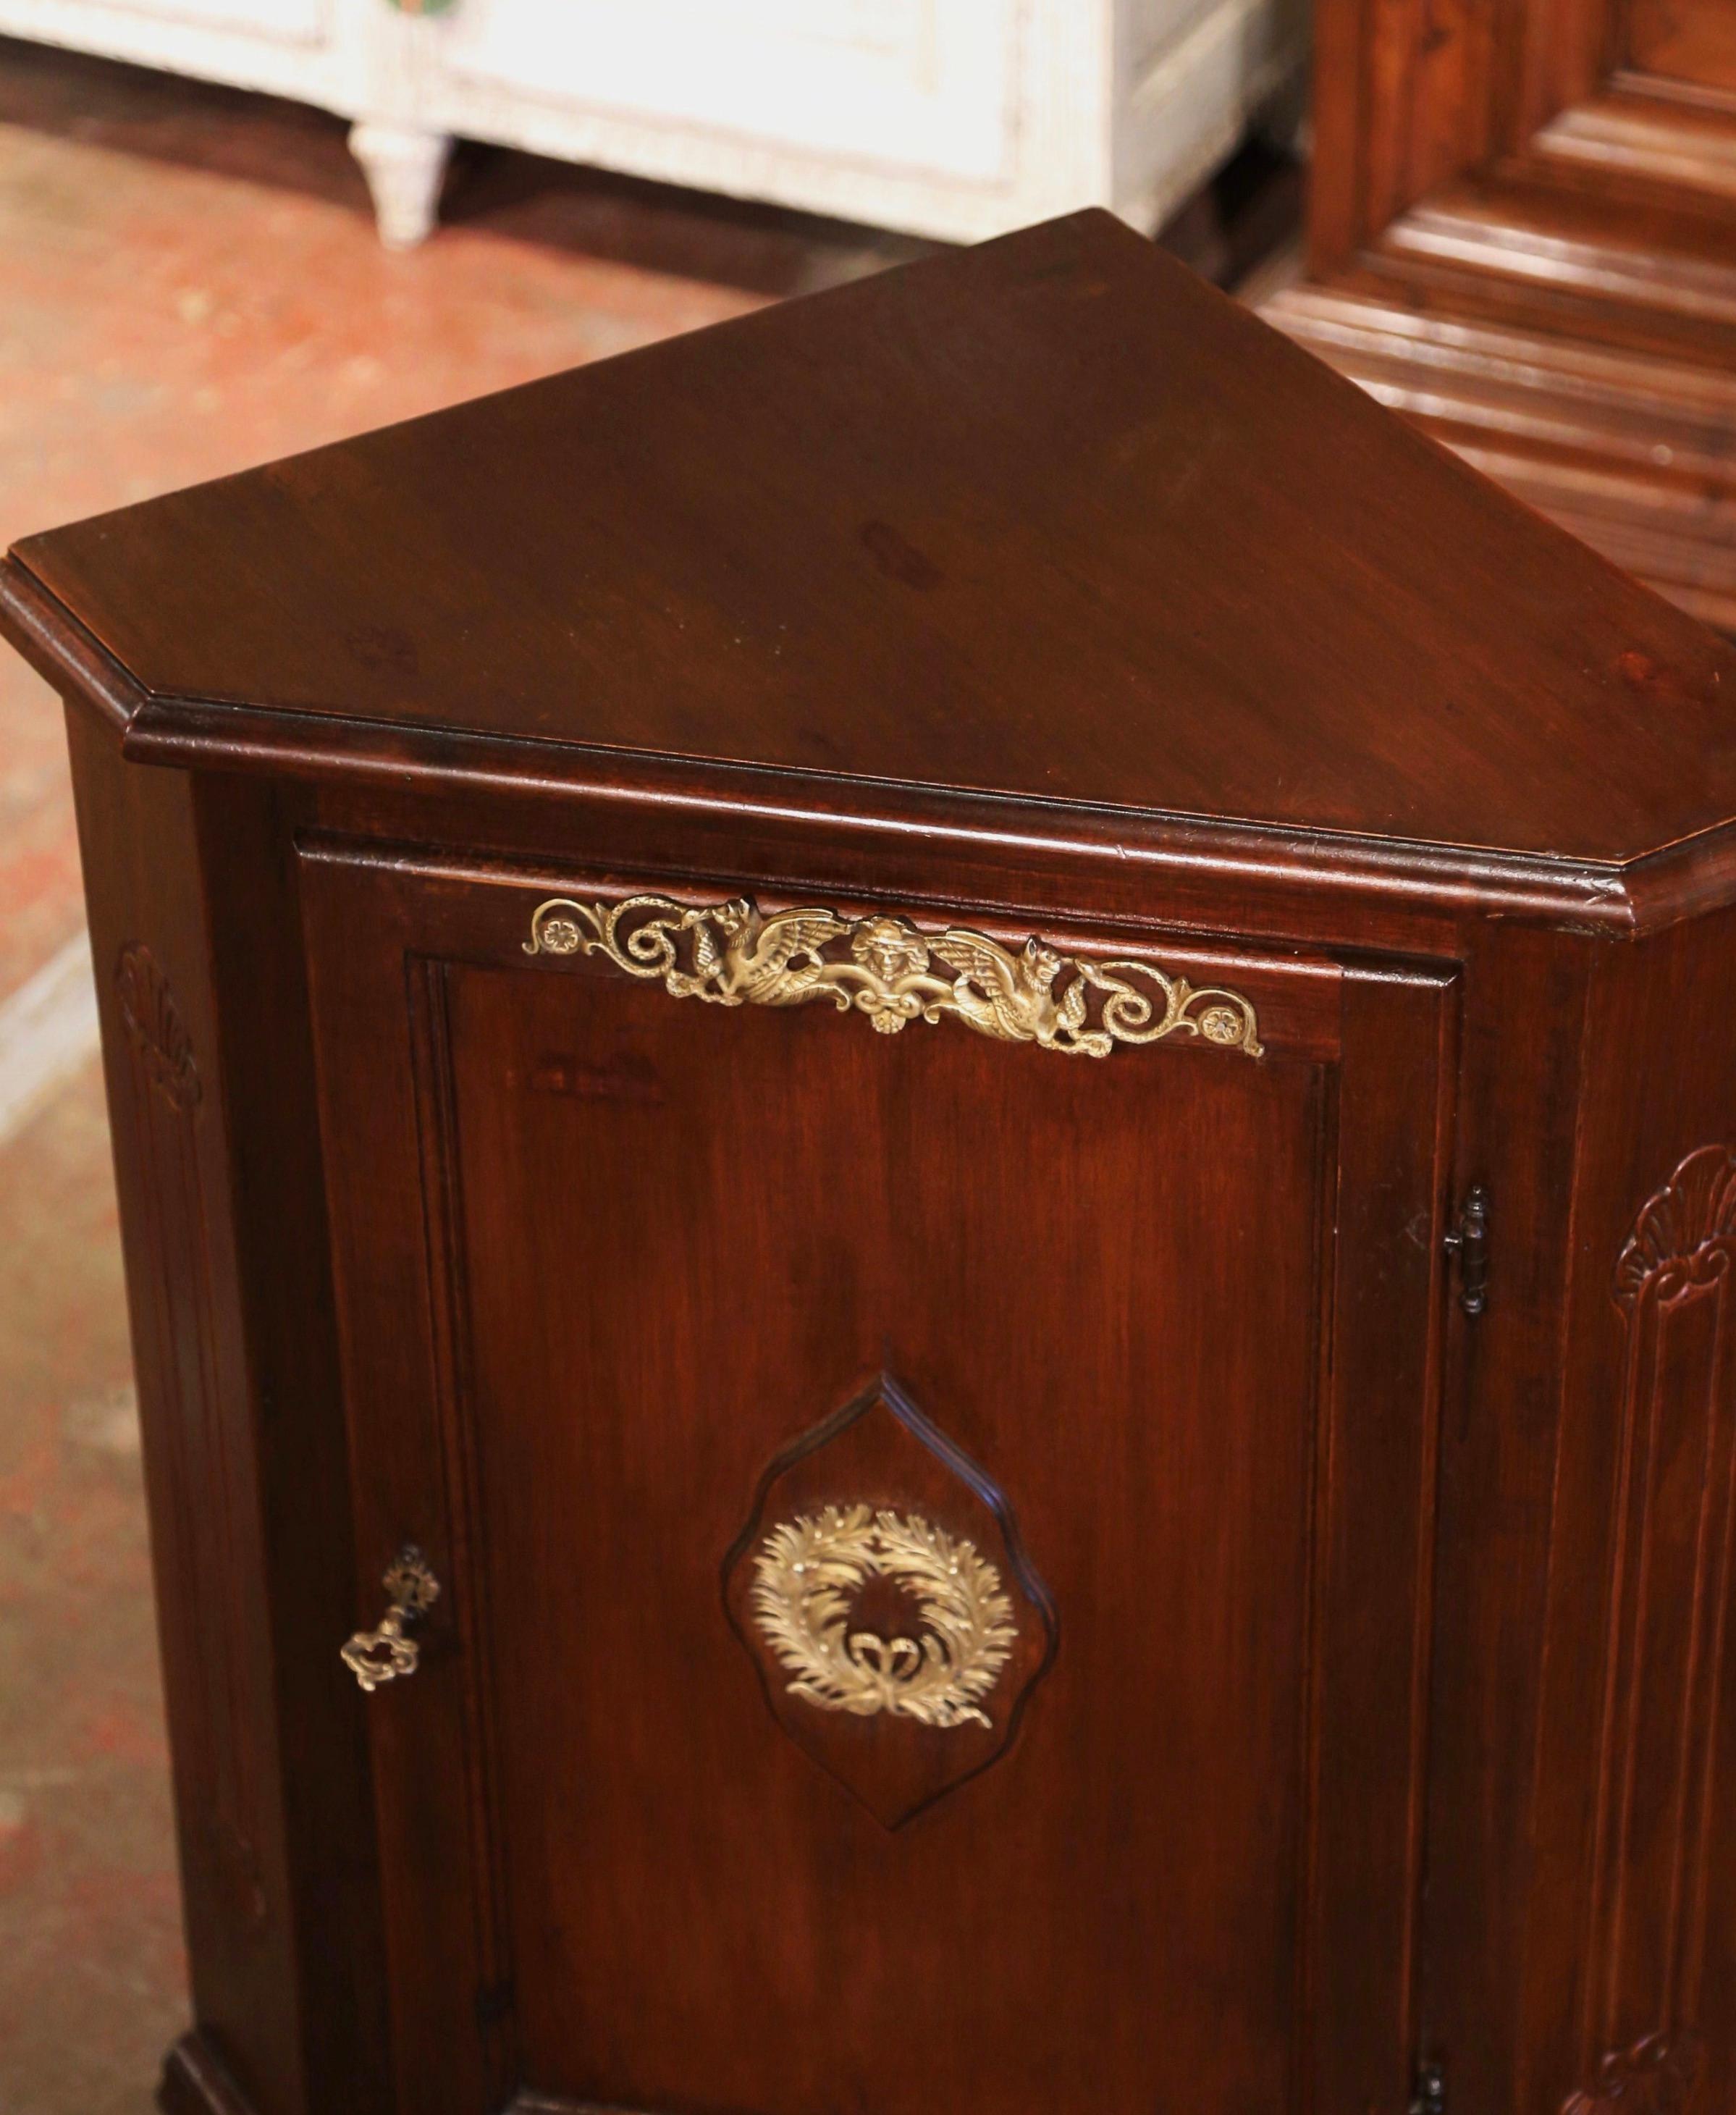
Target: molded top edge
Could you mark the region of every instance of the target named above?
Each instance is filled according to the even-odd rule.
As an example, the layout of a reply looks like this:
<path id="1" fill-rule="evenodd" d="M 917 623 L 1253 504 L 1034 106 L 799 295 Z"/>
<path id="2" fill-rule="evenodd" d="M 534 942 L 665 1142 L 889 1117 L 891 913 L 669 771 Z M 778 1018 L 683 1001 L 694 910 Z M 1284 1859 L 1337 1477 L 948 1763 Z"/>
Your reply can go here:
<path id="1" fill-rule="evenodd" d="M 1312 890 L 1413 888 L 1419 902 L 1626 930 L 1723 901 L 1736 807 L 1736 651 L 1500 491 L 1106 215 L 1088 212 L 25 540 L 6 573 L 12 626 L 121 728 L 129 755 L 240 768 L 645 791 L 723 805 L 758 787 L 768 800 L 831 815 L 868 805 L 991 837 L 1021 818 L 1139 857 L 1212 857 L 1250 875 L 1305 874 Z"/>
<path id="2" fill-rule="evenodd" d="M 1222 873 L 1349 900 L 1401 906 L 1448 917 L 1487 916 L 1604 938 L 1635 938 L 1736 901 L 1736 830 L 1721 829 L 1624 865 L 1282 828 L 1224 819 L 937 789 L 820 773 L 756 770 L 725 762 L 621 755 L 583 746 L 419 734 L 401 728 L 155 695 L 135 683 L 13 556 L 0 558 L 0 631 L 58 691 L 91 709 L 111 728 L 128 760 L 171 768 L 251 773 L 323 783 L 386 782 L 409 791 L 476 791 L 543 798 L 589 796 L 786 819 L 827 818 L 841 828 L 992 842 L 997 845 Z"/>

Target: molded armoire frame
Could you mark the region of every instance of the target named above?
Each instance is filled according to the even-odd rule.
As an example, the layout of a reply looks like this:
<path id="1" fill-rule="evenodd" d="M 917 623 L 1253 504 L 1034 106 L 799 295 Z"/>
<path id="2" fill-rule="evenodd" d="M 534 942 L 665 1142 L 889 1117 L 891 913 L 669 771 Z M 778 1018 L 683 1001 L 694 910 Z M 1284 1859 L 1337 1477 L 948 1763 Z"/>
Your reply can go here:
<path id="1" fill-rule="evenodd" d="M 1736 491 L 1729 472 L 1736 406 L 1736 34 L 1723 0 L 1320 0 L 1317 11 L 1316 142 L 1307 278 L 1268 304 L 1267 317 L 1514 491 L 1691 610 L 1727 630 L 1736 626 Z"/>

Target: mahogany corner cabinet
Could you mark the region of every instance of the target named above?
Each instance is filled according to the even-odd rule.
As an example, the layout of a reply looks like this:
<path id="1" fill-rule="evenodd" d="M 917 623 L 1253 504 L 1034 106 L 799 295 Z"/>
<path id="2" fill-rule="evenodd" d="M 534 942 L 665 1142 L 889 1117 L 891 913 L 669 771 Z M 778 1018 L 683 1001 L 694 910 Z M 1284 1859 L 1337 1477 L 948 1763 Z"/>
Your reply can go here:
<path id="1" fill-rule="evenodd" d="M 1103 215 L 1083 214 L 22 543 L 3 565 L 5 629 L 67 700 L 140 1383 L 196 2022 L 167 2060 L 165 2105 L 187 2115 L 1725 2115 L 1736 2075 L 1736 654 Z"/>

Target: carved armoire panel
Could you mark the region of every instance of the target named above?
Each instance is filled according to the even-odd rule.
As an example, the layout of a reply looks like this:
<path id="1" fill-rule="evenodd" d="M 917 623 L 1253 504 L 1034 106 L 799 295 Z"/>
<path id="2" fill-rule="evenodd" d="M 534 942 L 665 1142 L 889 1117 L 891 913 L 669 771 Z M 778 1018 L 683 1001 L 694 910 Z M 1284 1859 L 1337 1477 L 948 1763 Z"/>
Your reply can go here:
<path id="1" fill-rule="evenodd" d="M 1619 1465 L 1605 1692 L 1601 1717 L 1596 1866 L 1582 2041 L 1586 2085 L 1566 2104 L 1570 2115 L 1628 2107 L 1661 2114 L 1688 2105 L 1696 2073 L 1706 1934 L 1715 1739 L 1725 1691 L 1736 1447 L 1731 1259 L 1736 1247 L 1736 1150 L 1717 1145 L 1690 1154 L 1639 1213 L 1616 1265 L 1612 1291 L 1625 1328 Z"/>
<path id="2" fill-rule="evenodd" d="M 1414 0 L 1317 0 L 1315 152 L 1308 277 L 1280 292 L 1265 313 L 1321 356 L 1611 559 L 1725 631 L 1736 631 L 1736 396 L 1729 345 L 1736 290 L 1731 261 L 1736 209 L 1729 171 L 1736 140 L 1736 13 L 1725 0 L 1496 0 L 1476 6 Z"/>
<path id="3" fill-rule="evenodd" d="M 263 1925 L 268 1910 L 259 1848 L 258 1775 L 248 1709 L 249 1654 L 229 1582 L 238 1575 L 242 1517 L 252 1498 L 225 1424 L 213 1276 L 213 1232 L 200 1169 L 199 1128 L 205 1094 L 190 1035 L 167 976 L 149 947 L 134 942 L 121 950 L 112 980 L 128 1055 L 131 1149 L 137 1154 L 144 1241 L 154 1268 L 137 1291 L 135 1312 L 147 1333 L 137 1349 L 148 1411 L 167 1449 L 173 1528 L 159 1546 L 158 1562 L 172 1573 L 173 1599 L 190 1631 L 190 1649 L 170 1656 L 167 1679 L 196 1693 L 176 1713 L 191 1730 L 181 1750 L 186 1826 L 197 1833 L 222 1879 L 235 1920 L 243 1928 Z"/>

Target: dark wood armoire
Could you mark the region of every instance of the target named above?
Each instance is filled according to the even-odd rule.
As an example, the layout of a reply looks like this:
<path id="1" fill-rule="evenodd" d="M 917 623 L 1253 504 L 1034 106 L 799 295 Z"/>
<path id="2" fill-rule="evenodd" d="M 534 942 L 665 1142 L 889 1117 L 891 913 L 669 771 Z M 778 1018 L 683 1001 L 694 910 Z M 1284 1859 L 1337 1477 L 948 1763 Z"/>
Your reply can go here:
<path id="1" fill-rule="evenodd" d="M 1736 6 L 1729 0 L 1317 0 L 1316 136 L 1308 279 L 1267 306 L 1274 321 L 1543 511 L 1697 614 L 1736 631 Z"/>
<path id="2" fill-rule="evenodd" d="M 1102 215 L 1086 214 L 23 543 L 0 569 L 7 633 L 66 695 L 98 979 L 147 1452 L 196 2016 L 163 2085 L 175 2115 L 1721 2115 L 1736 2091 L 1736 654 Z"/>

